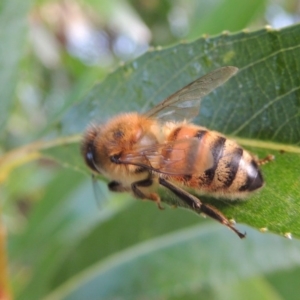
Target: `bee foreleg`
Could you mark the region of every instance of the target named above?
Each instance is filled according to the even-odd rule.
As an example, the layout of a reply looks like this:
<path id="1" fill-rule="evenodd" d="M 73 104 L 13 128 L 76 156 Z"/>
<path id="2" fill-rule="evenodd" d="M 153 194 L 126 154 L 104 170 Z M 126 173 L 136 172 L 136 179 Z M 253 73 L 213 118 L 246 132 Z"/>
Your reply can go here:
<path id="1" fill-rule="evenodd" d="M 152 179 L 148 178 L 147 179 L 139 181 L 137 181 L 131 184 L 132 190 L 134 194 L 137 198 L 145 199 L 147 198 L 145 194 L 138 188 L 141 187 L 147 187 L 151 186 L 153 182 Z"/>
<path id="2" fill-rule="evenodd" d="M 108 183 L 108 189 L 113 192 L 125 192 L 127 191 L 128 193 L 128 188 L 126 188 L 120 183 L 116 181 L 112 181 Z"/>
<path id="3" fill-rule="evenodd" d="M 179 187 L 166 180 L 165 179 L 160 177 L 159 179 L 159 183 L 170 190 L 185 203 L 194 210 L 199 213 L 201 212 L 210 217 L 214 219 L 233 230 L 240 238 L 243 238 L 247 235 L 238 231 L 222 213 L 212 206 L 202 203 L 198 198 Z"/>
<path id="4" fill-rule="evenodd" d="M 153 201 L 157 203 L 159 209 L 163 209 L 165 208 L 160 205 L 160 198 L 157 194 L 153 193 L 151 193 L 148 195 L 144 194 L 139 188 L 140 187 L 148 187 L 152 185 L 153 184 L 153 180 L 151 178 L 147 178 L 147 179 L 139 181 L 132 183 L 131 187 L 134 194 L 137 198 L 144 199 L 148 199 Z"/>

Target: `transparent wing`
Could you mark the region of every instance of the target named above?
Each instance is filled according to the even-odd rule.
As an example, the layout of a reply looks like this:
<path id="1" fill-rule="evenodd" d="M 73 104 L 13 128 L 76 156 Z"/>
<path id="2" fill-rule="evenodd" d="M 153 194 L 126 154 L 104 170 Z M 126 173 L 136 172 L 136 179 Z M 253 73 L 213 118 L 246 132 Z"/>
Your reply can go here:
<path id="1" fill-rule="evenodd" d="M 172 175 L 176 176 L 192 174 L 194 167 L 195 160 L 187 159 L 189 153 L 191 153 L 191 149 L 194 149 L 196 155 L 200 140 L 197 138 L 187 138 L 185 139 L 177 140 L 173 142 L 163 143 L 165 144 L 159 144 L 149 147 L 138 147 L 129 153 L 123 153 L 119 159 L 118 163 L 130 165 L 134 165 L 151 171 L 163 174 Z"/>
<path id="2" fill-rule="evenodd" d="M 197 116 L 199 112 L 200 105 L 201 99 L 219 86 L 226 82 L 230 78 L 238 72 L 238 68 L 231 66 L 227 66 L 215 70 L 201 77 L 178 91 L 173 94 L 167 98 L 162 102 L 153 108 L 145 114 L 148 117 L 154 117 L 160 120 L 165 121 L 175 120 L 179 121 L 186 120 L 190 120 Z"/>
<path id="3" fill-rule="evenodd" d="M 214 148 L 210 142 L 210 139 L 200 140 L 194 136 L 190 138 L 186 138 L 162 144 L 158 144 L 151 147 L 138 147 L 130 153 L 122 153 L 118 163 L 128 165 L 134 165 L 153 172 L 173 176 L 196 175 L 200 176 L 212 168 L 216 168 L 216 164 L 222 161 L 224 172 L 229 172 L 233 161 L 235 161 L 236 151 L 226 151 L 216 158 L 214 155 Z"/>

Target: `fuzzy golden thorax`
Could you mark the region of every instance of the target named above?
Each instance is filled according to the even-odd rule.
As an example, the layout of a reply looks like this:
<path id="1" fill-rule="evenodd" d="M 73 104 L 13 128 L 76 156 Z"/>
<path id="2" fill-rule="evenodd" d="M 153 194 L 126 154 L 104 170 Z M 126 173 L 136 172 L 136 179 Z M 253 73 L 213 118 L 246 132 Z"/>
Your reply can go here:
<path id="1" fill-rule="evenodd" d="M 109 179 L 121 182 L 138 180 L 141 175 L 138 171 L 139 167 L 132 164 L 117 164 L 116 160 L 126 156 L 126 154 L 131 153 L 136 154 L 136 160 L 140 163 L 147 164 L 147 161 L 143 161 L 143 157 L 141 153 L 141 149 L 151 147 L 158 143 L 159 129 L 155 121 L 152 120 L 136 113 L 129 113 L 116 116 L 103 125 L 92 125 L 86 132 L 82 145 L 82 152 L 88 166 L 94 171 L 102 174 Z"/>

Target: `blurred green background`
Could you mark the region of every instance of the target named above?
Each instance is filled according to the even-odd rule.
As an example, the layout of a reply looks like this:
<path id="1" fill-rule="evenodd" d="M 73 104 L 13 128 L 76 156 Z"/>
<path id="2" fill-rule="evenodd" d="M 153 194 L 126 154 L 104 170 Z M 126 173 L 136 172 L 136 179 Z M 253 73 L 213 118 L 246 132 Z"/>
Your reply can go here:
<path id="1" fill-rule="evenodd" d="M 2 167 L 0 175 L 0 188 L 2 222 L 6 229 L 11 292 L 18 299 L 299 299 L 300 255 L 300 243 L 296 239 L 291 241 L 271 234 L 262 234 L 246 226 L 241 226 L 248 234 L 247 239 L 241 242 L 226 228 L 185 211 L 168 209 L 161 213 L 150 203 L 133 200 L 130 196 L 108 194 L 105 183 L 100 181 L 94 192 L 90 176 L 62 166 L 46 158 L 31 161 L 35 156 L 27 156 L 22 162 L 12 150 L 38 140 L 48 141 L 61 137 L 61 114 L 85 96 L 94 85 L 102 80 L 120 65 L 141 55 L 153 47 L 163 47 L 176 44 L 183 40 L 191 41 L 203 35 L 217 35 L 224 31 L 237 32 L 245 29 L 256 30 L 268 24 L 275 28 L 291 25 L 300 20 L 300 1 L 227 0 L 199 1 L 136 0 L 128 1 L 91 0 L 79 1 L 53 1 L 5 0 L 0 3 L 0 120 L 1 124 L 0 167 L 12 154 L 11 165 Z M 96 201 L 97 197 L 107 199 L 99 211 Z"/>

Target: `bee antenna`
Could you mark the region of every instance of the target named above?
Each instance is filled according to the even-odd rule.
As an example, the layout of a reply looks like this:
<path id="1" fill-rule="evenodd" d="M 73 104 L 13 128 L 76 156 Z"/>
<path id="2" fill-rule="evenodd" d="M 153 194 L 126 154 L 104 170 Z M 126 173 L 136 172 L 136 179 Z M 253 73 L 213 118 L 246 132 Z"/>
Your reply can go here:
<path id="1" fill-rule="evenodd" d="M 95 200 L 100 211 L 103 206 L 103 203 L 107 201 L 106 196 L 103 192 L 104 192 L 101 188 L 97 179 L 96 175 L 92 173 L 91 176 L 92 180 L 93 192 Z M 104 200 L 104 201 L 102 200 L 103 198 Z"/>

